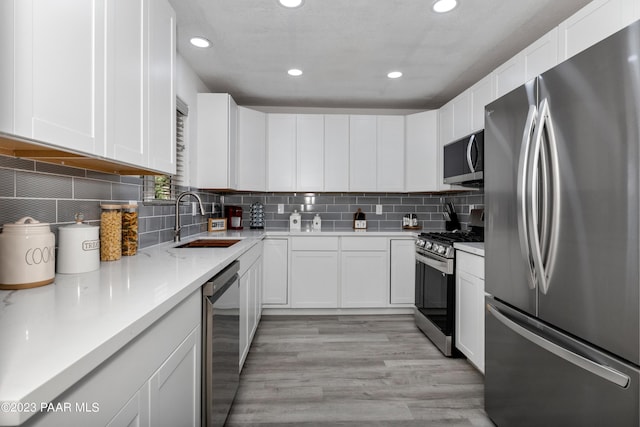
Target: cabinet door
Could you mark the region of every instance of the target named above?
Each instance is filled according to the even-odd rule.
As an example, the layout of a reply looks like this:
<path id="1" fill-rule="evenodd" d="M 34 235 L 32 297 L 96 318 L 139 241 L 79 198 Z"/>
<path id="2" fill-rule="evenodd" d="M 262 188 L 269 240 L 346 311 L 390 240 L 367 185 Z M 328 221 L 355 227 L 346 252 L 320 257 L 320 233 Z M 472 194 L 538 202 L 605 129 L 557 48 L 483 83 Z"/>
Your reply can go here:
<path id="1" fill-rule="evenodd" d="M 147 129 L 144 128 L 146 109 L 153 106 L 144 101 L 147 90 L 145 86 L 146 79 L 144 73 L 148 68 L 145 55 L 148 36 L 143 30 L 147 25 L 149 3 L 139 0 L 114 0 L 107 3 L 107 153 L 108 157 L 121 161 L 143 166 L 147 166 L 149 161 Z"/>
<path id="2" fill-rule="evenodd" d="M 453 124 L 454 126 L 453 105 L 450 101 L 449 103 L 439 109 L 438 115 L 439 123 L 439 127 L 438 148 L 436 165 L 437 175 L 437 191 L 444 191 L 452 188 L 452 186 L 444 183 L 444 167 L 443 169 L 444 161 L 443 154 L 445 145 L 454 141 Z"/>
<path id="3" fill-rule="evenodd" d="M 107 425 L 107 427 L 143 427 L 150 426 L 149 421 L 149 393 L 148 386 L 146 385 L 139 389 L 135 394 L 112 420 Z"/>
<path id="4" fill-rule="evenodd" d="M 524 50 L 525 68 L 525 81 L 529 81 L 558 64 L 558 29 L 556 27 L 528 47 Z"/>
<path id="5" fill-rule="evenodd" d="M 375 116 L 352 116 L 350 118 L 350 138 L 349 151 L 350 149 L 349 162 L 350 166 L 349 173 L 349 187 L 350 191 L 377 191 L 377 120 Z"/>
<path id="6" fill-rule="evenodd" d="M 349 115 L 325 115 L 324 124 L 325 127 L 324 132 L 325 137 L 324 142 L 324 191 L 331 192 L 345 192 L 349 190 Z"/>
<path id="7" fill-rule="evenodd" d="M 456 347 L 467 356 L 470 361 L 482 372 L 484 372 L 484 288 L 482 280 L 464 271 L 457 269 L 456 275 Z"/>
<path id="8" fill-rule="evenodd" d="M 341 259 L 341 307 L 345 308 L 354 307 L 363 307 L 376 308 L 388 306 L 389 294 L 388 251 L 343 251 Z"/>
<path id="9" fill-rule="evenodd" d="M 377 191 L 383 191 L 387 192 L 398 191 L 404 191 L 404 178 L 405 122 L 404 116 L 377 116 Z"/>
<path id="10" fill-rule="evenodd" d="M 417 113 L 406 116 L 405 186 L 405 191 L 412 192 L 437 191 L 437 187 L 438 137 L 437 132 L 438 126 L 437 122 L 438 112 L 434 110 L 425 112 Z"/>
<path id="11" fill-rule="evenodd" d="M 415 244 L 414 240 L 407 240 L 391 239 L 390 261 L 391 271 L 391 281 L 390 285 L 391 293 L 390 304 L 414 304 L 415 300 Z"/>
<path id="12" fill-rule="evenodd" d="M 500 66 L 493 72 L 494 80 L 494 86 L 496 95 L 496 99 L 502 96 L 525 83 L 525 61 L 523 52 L 521 52 Z"/>
<path id="13" fill-rule="evenodd" d="M 228 94 L 220 93 L 199 93 L 197 97 L 198 114 L 197 131 L 197 151 L 196 160 L 197 168 L 196 172 L 197 182 L 196 186 L 200 188 L 215 188 L 226 189 L 231 188 L 236 175 L 230 168 L 235 168 L 236 122 L 237 107 L 234 100 Z"/>
<path id="14" fill-rule="evenodd" d="M 250 270 L 248 270 L 239 278 L 240 298 L 240 322 L 239 326 L 240 330 L 240 353 L 239 368 L 241 370 L 249 350 L 250 344 L 250 334 L 251 322 L 252 300 L 251 277 Z"/>
<path id="15" fill-rule="evenodd" d="M 472 112 L 471 107 L 471 99 L 469 91 L 465 91 L 452 100 L 453 110 L 453 139 L 459 139 L 471 133 L 472 126 L 471 123 L 472 118 L 471 115 Z"/>
<path id="16" fill-rule="evenodd" d="M 494 100 L 493 80 L 490 74 L 470 88 L 471 106 L 472 110 L 471 125 L 471 132 L 475 132 L 484 129 L 484 124 L 485 106 Z"/>
<path id="17" fill-rule="evenodd" d="M 200 426 L 201 416 L 200 409 L 201 387 L 200 369 L 201 347 L 201 329 L 199 325 L 188 336 L 149 380 L 150 402 L 150 426 Z"/>
<path id="18" fill-rule="evenodd" d="M 333 251 L 292 251 L 291 258 L 291 280 L 292 284 L 291 295 L 291 306 L 295 308 L 338 308 L 338 253 Z"/>
<path id="19" fill-rule="evenodd" d="M 105 105 L 105 17 L 103 2 L 98 0 L 63 0 L 54 2 L 26 0 L 13 2 L 13 15 L 2 17 L 3 21 L 14 19 L 8 28 L 14 28 L 12 53 L 9 64 L 3 63 L 2 80 L 13 77 L 13 102 L 14 114 L 13 133 L 63 147 L 91 154 L 105 155 L 104 123 Z M 8 98 L 8 94 L 3 93 L 2 98 Z"/>
<path id="20" fill-rule="evenodd" d="M 296 187 L 298 191 L 323 191 L 324 173 L 324 116 L 315 114 L 313 115 L 299 114 L 296 118 L 296 134 L 297 176 Z"/>
<path id="21" fill-rule="evenodd" d="M 288 243 L 287 239 L 265 239 L 263 243 L 263 292 L 262 303 L 268 305 L 288 305 Z"/>
<path id="22" fill-rule="evenodd" d="M 623 28 L 638 18 L 637 12 L 638 4 L 637 0 L 594 0 L 559 25 L 559 60 L 563 61 L 586 49 Z"/>
<path id="23" fill-rule="evenodd" d="M 296 116 L 293 114 L 267 114 L 267 187 L 268 191 L 295 191 L 296 169 Z"/>
<path id="24" fill-rule="evenodd" d="M 175 14 L 168 1 L 153 0 L 148 2 L 149 12 L 148 27 L 145 33 L 148 39 L 147 50 L 148 68 L 146 72 L 147 78 L 147 129 L 149 153 L 149 166 L 153 169 L 169 174 L 176 174 L 176 106 L 174 81 L 175 77 L 176 25 Z"/>
<path id="25" fill-rule="evenodd" d="M 266 191 L 266 117 L 265 113 L 243 107 L 238 107 L 238 190 L 247 191 Z"/>

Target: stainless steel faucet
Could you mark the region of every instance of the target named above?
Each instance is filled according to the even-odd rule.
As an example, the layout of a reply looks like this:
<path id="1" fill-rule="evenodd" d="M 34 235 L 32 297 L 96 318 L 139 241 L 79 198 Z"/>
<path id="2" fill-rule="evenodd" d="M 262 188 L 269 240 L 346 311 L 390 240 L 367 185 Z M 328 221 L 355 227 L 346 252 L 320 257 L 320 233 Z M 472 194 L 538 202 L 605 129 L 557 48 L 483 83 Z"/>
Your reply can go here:
<path id="1" fill-rule="evenodd" d="M 176 198 L 175 211 L 175 219 L 174 238 L 174 242 L 180 242 L 181 236 L 180 214 L 179 211 L 179 204 L 182 198 L 186 196 L 192 196 L 197 199 L 200 209 L 202 215 L 206 215 L 200 198 L 195 192 L 189 191 L 180 193 Z"/>

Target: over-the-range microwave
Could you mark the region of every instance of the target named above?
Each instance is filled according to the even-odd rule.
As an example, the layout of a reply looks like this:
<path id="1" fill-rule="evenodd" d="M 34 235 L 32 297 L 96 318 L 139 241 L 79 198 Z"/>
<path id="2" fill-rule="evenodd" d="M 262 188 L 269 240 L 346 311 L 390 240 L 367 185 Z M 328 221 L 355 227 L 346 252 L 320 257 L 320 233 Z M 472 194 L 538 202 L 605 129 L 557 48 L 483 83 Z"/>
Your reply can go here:
<path id="1" fill-rule="evenodd" d="M 451 184 L 478 187 L 483 185 L 484 159 L 484 129 L 444 146 L 444 184 Z"/>

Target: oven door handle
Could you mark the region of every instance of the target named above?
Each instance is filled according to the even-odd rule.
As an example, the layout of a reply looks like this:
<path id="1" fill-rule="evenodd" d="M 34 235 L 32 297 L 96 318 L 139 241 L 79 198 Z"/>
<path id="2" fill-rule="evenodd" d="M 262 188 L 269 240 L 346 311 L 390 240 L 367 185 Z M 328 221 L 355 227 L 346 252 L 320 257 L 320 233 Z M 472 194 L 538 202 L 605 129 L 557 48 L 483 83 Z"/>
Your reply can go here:
<path id="1" fill-rule="evenodd" d="M 448 260 L 444 261 L 432 258 L 426 257 L 420 254 L 416 253 L 416 260 L 443 273 L 448 274 L 453 274 L 453 262 Z"/>

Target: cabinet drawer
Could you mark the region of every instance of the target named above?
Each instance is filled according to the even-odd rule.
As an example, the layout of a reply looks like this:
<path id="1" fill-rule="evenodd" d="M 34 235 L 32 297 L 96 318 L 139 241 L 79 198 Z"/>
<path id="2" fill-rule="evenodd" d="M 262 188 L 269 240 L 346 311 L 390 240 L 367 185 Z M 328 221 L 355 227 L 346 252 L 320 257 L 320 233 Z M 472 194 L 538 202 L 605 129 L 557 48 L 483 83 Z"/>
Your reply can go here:
<path id="1" fill-rule="evenodd" d="M 293 237 L 291 240 L 291 249 L 294 251 L 317 251 L 321 250 L 326 251 L 338 251 L 338 237 L 322 237 L 310 236 L 308 237 Z"/>
<path id="2" fill-rule="evenodd" d="M 471 254 L 457 249 L 456 258 L 457 268 L 462 271 L 464 271 L 481 279 L 484 279 L 484 258 L 478 255 Z"/>
<path id="3" fill-rule="evenodd" d="M 373 237 L 363 236 L 361 237 L 343 237 L 341 247 L 343 251 L 386 251 L 388 248 L 388 239 L 384 237 Z"/>

